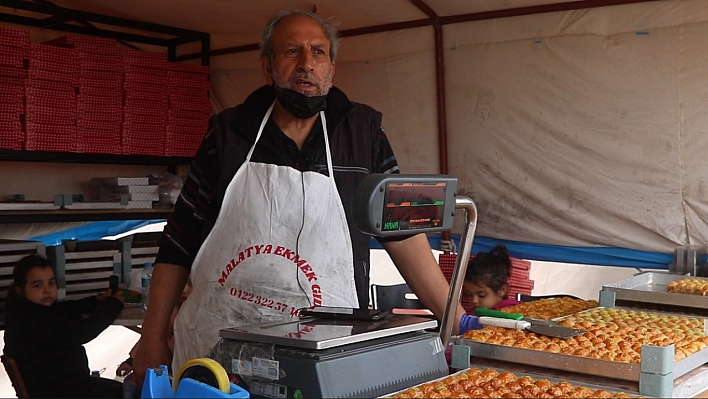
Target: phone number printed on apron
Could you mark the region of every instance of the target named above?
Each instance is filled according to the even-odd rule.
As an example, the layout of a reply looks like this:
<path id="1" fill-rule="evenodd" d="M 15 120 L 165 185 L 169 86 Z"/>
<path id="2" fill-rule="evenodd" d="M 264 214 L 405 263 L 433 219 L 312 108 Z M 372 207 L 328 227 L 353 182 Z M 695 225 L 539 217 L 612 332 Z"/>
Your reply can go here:
<path id="1" fill-rule="evenodd" d="M 289 308 L 291 308 L 291 314 L 297 310 L 293 307 L 291 307 L 284 303 L 275 301 L 271 299 L 259 296 L 247 291 L 241 290 L 235 288 L 231 288 L 229 293 L 233 296 L 248 302 L 278 311 L 284 312 Z"/>
<path id="2" fill-rule="evenodd" d="M 259 245 L 254 245 L 247 248 L 239 253 L 238 258 L 231 259 L 224 268 L 218 281 L 221 286 L 225 285 L 227 279 L 232 271 L 242 262 L 247 259 L 257 255 L 264 255 L 269 254 L 283 257 L 294 263 L 303 273 L 307 277 L 308 282 L 317 281 L 317 277 L 307 260 L 303 259 L 294 251 L 279 245 L 274 247 L 272 244 L 263 244 Z"/>

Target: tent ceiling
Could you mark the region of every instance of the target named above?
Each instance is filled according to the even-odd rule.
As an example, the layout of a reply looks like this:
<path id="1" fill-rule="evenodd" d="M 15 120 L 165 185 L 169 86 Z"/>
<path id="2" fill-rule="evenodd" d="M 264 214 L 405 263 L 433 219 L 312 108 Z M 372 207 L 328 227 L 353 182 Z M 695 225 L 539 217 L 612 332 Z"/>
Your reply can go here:
<path id="1" fill-rule="evenodd" d="M 233 35 L 247 42 L 253 42 L 258 40 L 260 32 L 268 17 L 283 9 L 290 8 L 311 9 L 315 4 L 317 14 L 325 18 L 332 18 L 339 23 L 342 30 L 422 19 L 427 16 L 408 0 L 281 0 L 277 1 L 189 0 L 178 1 L 168 0 L 124 0 L 117 2 L 113 0 L 54 0 L 54 4 L 64 7 L 173 26 L 216 34 L 224 34 Z M 425 3 L 438 15 L 447 16 L 567 2 L 570 0 L 426 0 Z"/>
<path id="2" fill-rule="evenodd" d="M 123 0 L 119 2 L 112 0 L 52 0 L 54 4 L 68 8 L 205 32 L 218 36 L 229 36 L 233 45 L 257 43 L 261 30 L 268 18 L 282 9 L 292 8 L 309 9 L 315 6 L 318 15 L 331 19 L 340 24 L 339 29 L 344 30 L 427 19 L 428 17 L 410 0 L 321 0 L 317 1 L 287 0 L 254 2 L 250 1 L 216 0 L 185 0 L 176 2 L 172 0 Z M 571 0 L 424 0 L 422 1 L 439 16 L 443 17 L 552 4 L 579 2 Z"/>

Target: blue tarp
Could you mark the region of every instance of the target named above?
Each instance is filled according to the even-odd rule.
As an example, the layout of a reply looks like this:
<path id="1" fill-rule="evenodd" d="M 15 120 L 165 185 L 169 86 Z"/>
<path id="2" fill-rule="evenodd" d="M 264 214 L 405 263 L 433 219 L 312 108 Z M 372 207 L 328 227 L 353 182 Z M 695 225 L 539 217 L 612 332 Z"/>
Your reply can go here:
<path id="1" fill-rule="evenodd" d="M 506 246 L 513 257 L 530 260 L 627 267 L 650 269 L 668 269 L 669 265 L 673 259 L 673 254 L 634 250 L 625 248 L 605 247 L 577 247 L 527 243 L 483 237 L 474 237 L 472 253 L 487 252 L 499 243 Z M 90 223 L 82 226 L 46 235 L 31 238 L 31 240 L 41 241 L 48 246 L 59 245 L 63 239 L 94 240 L 127 232 L 150 224 L 164 222 L 164 220 L 135 220 L 131 221 L 110 221 Z M 429 240 L 432 248 L 440 248 L 440 235 L 430 235 Z M 378 249 L 382 248 L 379 242 L 372 238 L 371 249 Z M 458 248 L 460 236 L 451 236 Z"/>
<path id="2" fill-rule="evenodd" d="M 673 254 L 654 252 L 612 247 L 578 247 L 528 243 L 497 239 L 485 237 L 475 237 L 473 241 L 472 254 L 490 251 L 495 245 L 504 244 L 512 257 L 530 260 L 597 265 L 627 267 L 649 269 L 668 269 L 670 264 L 673 260 Z M 429 240 L 432 248 L 440 248 L 440 236 L 430 236 Z M 372 248 L 382 248 L 378 241 L 372 239 Z M 451 236 L 459 250 L 459 236 Z"/>
<path id="3" fill-rule="evenodd" d="M 151 224 L 164 222 L 165 220 L 161 219 L 159 220 L 138 220 L 116 221 L 106 221 L 89 223 L 81 226 L 45 235 L 29 238 L 29 240 L 42 241 L 47 246 L 53 246 L 61 244 L 62 240 L 72 239 L 81 240 L 98 240 L 106 236 L 112 236 L 120 234 Z"/>

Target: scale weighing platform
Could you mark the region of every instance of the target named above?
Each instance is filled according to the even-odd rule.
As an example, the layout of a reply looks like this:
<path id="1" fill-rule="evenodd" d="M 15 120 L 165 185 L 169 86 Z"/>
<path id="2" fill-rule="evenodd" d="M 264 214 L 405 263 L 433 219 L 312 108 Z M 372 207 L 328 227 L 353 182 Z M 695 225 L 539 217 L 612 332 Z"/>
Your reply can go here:
<path id="1" fill-rule="evenodd" d="M 230 363 L 233 371 L 246 380 L 252 397 L 295 398 L 375 397 L 447 375 L 448 369 L 441 340 L 437 334 L 423 331 L 437 326 L 437 320 L 406 315 L 390 315 L 383 319 L 376 321 L 319 319 L 310 317 L 306 318 L 248 325 L 220 330 L 221 340 L 217 352 L 227 357 L 219 363 Z"/>
<path id="2" fill-rule="evenodd" d="M 334 398 L 377 397 L 448 375 L 449 369 L 444 352 L 451 334 L 452 319 L 460 297 L 461 281 L 458 277 L 466 268 L 468 256 L 458 256 L 458 264 L 454 273 L 446 309 L 439 333 L 426 331 L 438 327 L 436 319 L 409 315 L 389 314 L 379 320 L 361 320 L 345 318 L 300 317 L 223 329 L 219 333 L 221 339 L 210 355 L 229 371 L 247 384 L 251 397 L 286 398 Z M 456 206 L 467 209 L 468 222 L 462 235 L 461 253 L 469 253 L 476 223 L 476 208 L 469 198 L 456 198 L 457 180 L 449 176 L 433 175 L 370 175 L 358 185 L 353 202 L 355 224 L 362 232 L 376 236 L 387 236 L 451 230 Z"/>

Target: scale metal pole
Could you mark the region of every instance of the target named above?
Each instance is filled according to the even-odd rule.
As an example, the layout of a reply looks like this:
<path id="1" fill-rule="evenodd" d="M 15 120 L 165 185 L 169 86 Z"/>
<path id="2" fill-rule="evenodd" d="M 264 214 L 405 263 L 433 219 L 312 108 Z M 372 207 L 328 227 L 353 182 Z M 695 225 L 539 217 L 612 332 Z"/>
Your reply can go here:
<path id="1" fill-rule="evenodd" d="M 455 319 L 457 307 L 460 301 L 462 285 L 467 268 L 475 234 L 477 222 L 477 208 L 474 202 L 468 197 L 456 197 L 456 209 L 463 209 L 466 213 L 466 223 L 464 227 L 457 258 L 450 282 L 450 288 L 445 310 L 441 323 L 440 336 L 443 346 L 443 348 L 447 348 L 451 337 L 453 325 Z"/>

